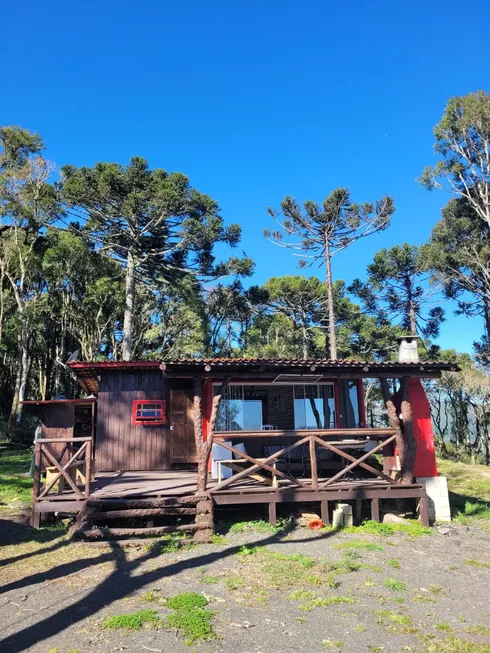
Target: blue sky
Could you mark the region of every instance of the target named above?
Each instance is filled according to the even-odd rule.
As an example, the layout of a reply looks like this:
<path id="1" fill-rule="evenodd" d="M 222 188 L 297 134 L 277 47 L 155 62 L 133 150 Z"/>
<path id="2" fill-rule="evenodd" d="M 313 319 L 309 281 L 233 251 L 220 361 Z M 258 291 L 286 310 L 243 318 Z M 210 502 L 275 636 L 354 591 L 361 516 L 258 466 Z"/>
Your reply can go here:
<path id="1" fill-rule="evenodd" d="M 434 163 L 432 131 L 449 97 L 489 87 L 488 47 L 489 2 L 474 0 L 461 5 L 453 0 L 399 2 L 372 0 L 291 2 L 287 0 L 211 1 L 168 2 L 161 0 L 82 2 L 24 0 L 3 5 L 0 50 L 3 71 L 0 95 L 1 123 L 19 125 L 39 132 L 47 143 L 47 156 L 59 164 L 91 165 L 100 160 L 126 161 L 135 154 L 147 157 L 151 165 L 187 173 L 195 186 L 218 200 L 226 219 L 243 225 L 243 249 L 257 262 L 254 282 L 261 283 L 274 274 L 296 274 L 294 257 L 263 239 L 260 232 L 271 223 L 265 207 L 277 206 L 285 195 L 320 201 L 336 186 L 350 186 L 355 201 L 375 200 L 386 192 L 394 197 L 397 208 L 390 230 L 356 244 L 334 260 L 334 276 L 348 281 L 362 275 L 376 250 L 406 241 L 417 244 L 426 240 L 448 197 L 442 192 L 428 193 L 414 182 L 425 165 Z M 478 320 L 449 317 L 442 329 L 440 346 L 469 350 L 483 327 Z"/>

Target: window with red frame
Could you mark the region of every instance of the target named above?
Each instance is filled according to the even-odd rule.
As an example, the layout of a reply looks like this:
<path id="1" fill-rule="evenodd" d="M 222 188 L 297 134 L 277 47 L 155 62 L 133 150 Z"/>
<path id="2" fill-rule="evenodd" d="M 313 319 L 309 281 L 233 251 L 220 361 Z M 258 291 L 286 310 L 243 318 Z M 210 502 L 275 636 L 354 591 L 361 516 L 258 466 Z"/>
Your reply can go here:
<path id="1" fill-rule="evenodd" d="M 164 424 L 166 421 L 165 410 L 166 404 L 165 400 L 133 400 L 132 423 L 134 425 L 153 425 Z"/>

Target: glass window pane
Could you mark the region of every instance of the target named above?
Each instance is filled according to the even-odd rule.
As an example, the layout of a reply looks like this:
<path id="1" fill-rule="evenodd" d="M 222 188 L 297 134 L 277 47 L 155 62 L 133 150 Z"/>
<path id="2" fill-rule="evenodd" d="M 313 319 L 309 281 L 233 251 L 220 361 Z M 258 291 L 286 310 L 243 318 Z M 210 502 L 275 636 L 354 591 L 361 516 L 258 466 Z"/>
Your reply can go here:
<path id="1" fill-rule="evenodd" d="M 315 385 L 313 386 L 295 386 L 295 401 L 294 405 L 295 413 L 295 429 L 316 429 L 333 428 L 335 425 L 335 404 L 333 386 L 329 385 Z"/>

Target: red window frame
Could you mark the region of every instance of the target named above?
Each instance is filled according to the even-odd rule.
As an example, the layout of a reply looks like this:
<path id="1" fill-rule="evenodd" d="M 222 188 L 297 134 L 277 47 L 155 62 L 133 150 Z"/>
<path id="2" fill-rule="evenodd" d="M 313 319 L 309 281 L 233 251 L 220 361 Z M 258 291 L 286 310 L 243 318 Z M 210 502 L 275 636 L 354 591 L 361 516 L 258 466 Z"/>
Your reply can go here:
<path id="1" fill-rule="evenodd" d="M 132 414 L 132 424 L 135 425 L 149 426 L 154 425 L 161 425 L 166 423 L 166 400 L 160 399 L 150 400 L 152 399 L 139 399 L 133 401 Z M 159 411 L 160 415 L 157 417 L 151 417 L 138 415 L 139 412 L 144 410 L 144 405 L 150 405 L 155 408 L 151 408 L 156 412 Z"/>

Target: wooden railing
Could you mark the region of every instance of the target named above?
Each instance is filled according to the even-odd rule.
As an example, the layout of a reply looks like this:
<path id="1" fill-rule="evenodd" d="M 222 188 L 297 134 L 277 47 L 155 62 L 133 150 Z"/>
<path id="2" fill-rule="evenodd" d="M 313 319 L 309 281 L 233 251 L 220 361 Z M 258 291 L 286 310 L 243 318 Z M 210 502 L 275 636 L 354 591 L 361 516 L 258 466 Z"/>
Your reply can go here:
<path id="1" fill-rule="evenodd" d="M 215 433 L 214 439 L 237 459 L 247 461 L 250 466 L 214 486 L 210 491 L 215 494 L 248 477 L 255 475 L 261 470 L 268 472 L 276 482 L 276 488 L 281 480 L 286 480 L 299 488 L 315 490 L 326 488 L 336 482 L 357 467 L 360 467 L 389 484 L 398 484 L 394 479 L 366 462 L 373 454 L 387 448 L 390 452 L 396 437 L 394 429 L 333 429 L 313 431 L 309 430 L 291 431 L 257 431 L 223 432 Z M 225 442 L 223 440 L 261 438 L 269 440 L 273 438 L 300 438 L 295 442 L 264 458 L 258 459 Z M 277 469 L 277 462 L 281 460 L 293 450 L 307 445 L 309 454 L 308 459 L 311 476 L 309 480 L 300 480 L 286 471 Z M 317 459 L 317 446 L 326 449 L 349 463 L 333 476 L 326 479 L 319 479 Z M 357 459 L 343 449 L 365 449 L 365 443 L 370 440 L 379 442 Z M 351 440 L 345 437 L 356 437 Z"/>
<path id="2" fill-rule="evenodd" d="M 58 485 L 58 495 L 63 494 L 65 489 L 74 493 L 76 499 L 88 499 L 90 495 L 90 485 L 92 470 L 92 437 L 79 438 L 53 438 L 37 440 L 35 446 L 34 471 L 33 502 L 49 499 L 54 494 L 49 494 L 56 484 Z M 83 490 L 77 485 L 77 470 L 81 471 L 84 479 Z M 52 473 L 46 476 L 46 482 L 42 484 L 42 471 L 44 467 L 51 468 Z M 64 445 L 59 453 L 53 453 L 54 445 Z M 69 458 L 66 462 L 62 462 L 65 457 Z M 74 445 L 81 445 L 77 449 Z"/>

